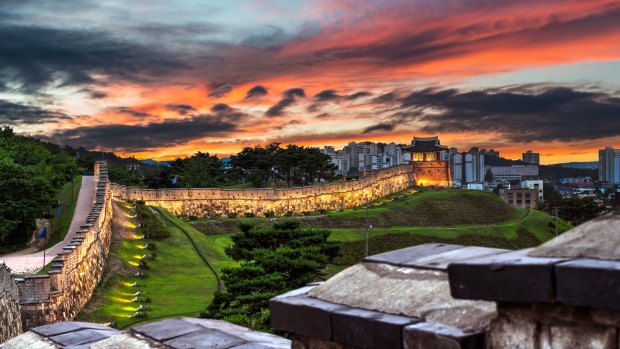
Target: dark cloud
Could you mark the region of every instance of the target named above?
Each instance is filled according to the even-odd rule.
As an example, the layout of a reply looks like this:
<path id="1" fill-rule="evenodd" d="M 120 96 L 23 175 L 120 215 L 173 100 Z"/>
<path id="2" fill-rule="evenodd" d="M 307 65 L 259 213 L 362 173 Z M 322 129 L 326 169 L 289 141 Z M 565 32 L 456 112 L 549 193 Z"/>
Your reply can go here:
<path id="1" fill-rule="evenodd" d="M 496 90 L 461 91 L 454 89 L 437 90 L 427 89 L 413 92 L 402 100 L 402 106 L 412 111 L 412 117 L 426 125 L 421 130 L 430 133 L 453 132 L 465 132 L 498 133 L 507 139 L 515 142 L 550 141 L 567 141 L 589 140 L 620 135 L 620 98 L 601 92 L 588 92 L 565 87 L 534 86 L 527 86 L 520 88 L 512 87 L 508 90 Z"/>
<path id="2" fill-rule="evenodd" d="M 176 112 L 180 115 L 185 115 L 196 110 L 193 106 L 185 104 L 168 104 L 165 106 L 167 110 L 171 111 Z"/>
<path id="3" fill-rule="evenodd" d="M 144 112 L 137 111 L 131 108 L 127 107 L 113 107 L 115 108 L 110 108 L 109 110 L 116 113 L 120 113 L 130 115 L 130 116 L 142 118 L 151 116 L 151 114 Z"/>
<path id="4" fill-rule="evenodd" d="M 375 125 L 366 128 L 361 132 L 364 134 L 370 133 L 376 131 L 391 131 L 393 130 L 395 126 L 387 123 L 383 123 Z"/>
<path id="5" fill-rule="evenodd" d="M 378 96 L 371 101 L 374 103 L 389 104 L 393 102 L 399 101 L 399 97 L 397 93 L 393 91 L 382 95 Z"/>
<path id="6" fill-rule="evenodd" d="M 264 96 L 268 94 L 268 91 L 264 86 L 260 85 L 256 85 L 247 91 L 245 98 L 247 101 L 247 99 L 258 98 Z"/>
<path id="7" fill-rule="evenodd" d="M 321 102 L 338 100 L 342 98 L 342 97 L 337 94 L 335 90 L 323 90 L 315 95 L 314 98 L 315 101 L 319 101 Z"/>
<path id="8" fill-rule="evenodd" d="M 283 94 L 283 98 L 275 105 L 269 108 L 265 113 L 265 115 L 270 117 L 283 115 L 285 108 L 295 103 L 298 97 L 299 98 L 305 97 L 305 91 L 300 88 L 294 88 L 286 90 Z"/>
<path id="9" fill-rule="evenodd" d="M 325 119 L 331 117 L 331 114 L 327 113 L 321 113 L 321 114 L 314 116 L 317 118 L 321 119 Z"/>
<path id="10" fill-rule="evenodd" d="M 213 90 L 207 95 L 210 97 L 218 98 L 222 97 L 232 91 L 233 87 L 232 85 L 224 83 L 220 83 L 218 84 L 211 84 L 211 88 L 213 88 Z"/>
<path id="11" fill-rule="evenodd" d="M 71 119 L 71 117 L 62 111 L 45 109 L 37 106 L 16 103 L 9 101 L 0 99 L 0 124 L 16 125 L 25 124 L 40 124 L 48 122 L 52 122 Z"/>
<path id="12" fill-rule="evenodd" d="M 143 125 L 130 125 L 114 124 L 94 126 L 85 126 L 72 129 L 57 131 L 48 138 L 59 144 L 68 144 L 72 146 L 82 146 L 93 149 L 120 149 L 131 152 L 142 151 L 154 148 L 183 144 L 189 141 L 207 137 L 224 137 L 238 129 L 239 120 L 225 115 L 204 115 L 200 114 L 178 120 L 171 120 Z"/>
<path id="13" fill-rule="evenodd" d="M 3 43 L 0 47 L 0 89 L 10 89 L 30 93 L 36 92 L 50 84 L 63 86 L 92 84 L 96 81 L 93 75 L 106 76 L 110 79 L 145 82 L 145 76 L 161 77 L 185 65 L 162 49 L 142 45 L 115 38 L 105 33 L 85 30 L 57 29 L 29 26 L 20 26 L 0 25 Z"/>
<path id="14" fill-rule="evenodd" d="M 223 103 L 220 103 L 216 104 L 211 107 L 211 111 L 215 112 L 226 111 L 231 110 L 231 107 L 228 105 Z"/>
<path id="15" fill-rule="evenodd" d="M 370 92 L 362 91 L 346 96 L 347 101 L 348 100 L 354 100 L 360 98 L 367 97 L 372 95 Z"/>

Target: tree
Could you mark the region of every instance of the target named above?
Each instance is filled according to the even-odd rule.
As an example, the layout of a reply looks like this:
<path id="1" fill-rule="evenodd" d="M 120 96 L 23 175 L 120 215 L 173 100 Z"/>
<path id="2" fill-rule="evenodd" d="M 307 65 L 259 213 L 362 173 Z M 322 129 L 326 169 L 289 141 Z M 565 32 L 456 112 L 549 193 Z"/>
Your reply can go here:
<path id="1" fill-rule="evenodd" d="M 321 229 L 301 229 L 298 221 L 275 222 L 272 227 L 258 227 L 245 224 L 240 225 L 242 232 L 232 236 L 234 245 L 226 250 L 227 255 L 240 262 L 240 267 L 224 269 L 222 278 L 227 290 L 216 293 L 213 300 L 201 317 L 221 319 L 262 331 L 270 331 L 268 301 L 273 297 L 292 289 L 300 287 L 314 280 L 322 275 L 322 271 L 329 261 L 338 254 L 339 245 L 334 242 L 328 242 L 329 231 Z"/>
<path id="2" fill-rule="evenodd" d="M 80 173 L 75 160 L 55 145 L 38 141 L 30 137 L 17 135 L 8 127 L 1 127 L 0 132 L 0 245 L 14 245 L 29 242 L 35 227 L 35 219 L 49 217 L 51 209 L 55 206 L 54 197 L 59 188 L 69 180 L 73 174 Z"/>
<path id="3" fill-rule="evenodd" d="M 177 158 L 171 163 L 172 167 L 171 172 L 173 175 L 177 175 L 179 185 L 188 188 L 201 188 L 216 187 L 220 185 L 224 182 L 224 170 L 223 165 L 217 157 L 200 151 L 187 158 Z"/>
<path id="4" fill-rule="evenodd" d="M 486 171 L 484 179 L 485 182 L 491 182 L 495 179 L 494 178 L 493 174 L 490 168 Z"/>

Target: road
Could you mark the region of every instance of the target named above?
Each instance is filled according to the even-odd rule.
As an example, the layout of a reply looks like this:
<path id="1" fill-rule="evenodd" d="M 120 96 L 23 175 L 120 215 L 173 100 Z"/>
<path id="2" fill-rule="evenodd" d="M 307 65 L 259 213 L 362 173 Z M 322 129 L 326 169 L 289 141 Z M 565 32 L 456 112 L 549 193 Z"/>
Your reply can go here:
<path id="1" fill-rule="evenodd" d="M 46 263 L 49 263 L 76 235 L 81 225 L 83 225 L 90 211 L 94 196 L 94 176 L 83 176 L 81 186 L 72 220 L 67 234 L 64 240 L 49 248 L 45 252 L 45 257 Z M 13 273 L 20 274 L 35 273 L 43 267 L 43 251 L 28 254 L 24 254 L 22 250 L 0 257 L 0 258 L 6 265 L 10 267 Z"/>

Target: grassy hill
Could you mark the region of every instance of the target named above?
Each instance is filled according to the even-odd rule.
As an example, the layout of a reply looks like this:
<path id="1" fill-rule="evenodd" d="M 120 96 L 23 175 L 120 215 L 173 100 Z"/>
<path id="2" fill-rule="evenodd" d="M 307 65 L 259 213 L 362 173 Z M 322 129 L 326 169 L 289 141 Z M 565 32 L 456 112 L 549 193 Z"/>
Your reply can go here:
<path id="1" fill-rule="evenodd" d="M 535 246 L 552 238 L 555 233 L 554 219 L 544 212 L 526 209 L 515 209 L 490 192 L 448 189 L 450 190 L 430 190 L 419 192 L 409 190 L 394 194 L 369 203 L 368 222 L 372 227 L 369 231 L 369 253 L 374 254 L 415 245 L 434 242 L 516 249 Z M 330 240 L 342 242 L 341 252 L 328 271 L 333 272 L 358 262 L 363 258 L 365 250 L 366 218 L 366 207 L 357 208 L 299 217 L 303 225 L 308 226 L 328 228 L 332 231 Z M 260 218 L 238 218 L 236 219 L 203 219 L 190 222 L 192 226 L 206 234 L 218 234 L 237 231 L 236 225 L 242 221 L 261 225 L 270 223 L 270 219 Z M 569 230 L 570 225 L 562 220 L 558 220 L 558 233 Z"/>
<path id="2" fill-rule="evenodd" d="M 232 243 L 228 235 L 207 236 L 197 231 L 164 210 L 157 208 L 158 213 L 170 234 L 169 238 L 157 241 L 157 258 L 148 262 L 148 270 L 138 269 L 138 263 L 142 255 L 151 253 L 143 247 L 151 241 L 137 238 L 135 227 L 137 222 L 131 218 L 133 214 L 128 204 L 118 204 L 115 209 L 114 232 L 110 258 L 102 279 L 89 303 L 78 315 L 76 320 L 94 322 L 115 322 L 118 328 L 124 328 L 145 322 L 171 317 L 187 316 L 196 317 L 207 307 L 218 288 L 218 281 L 213 271 L 220 272 L 221 268 L 238 265 L 224 253 L 224 248 Z M 147 318 L 132 318 L 140 303 L 131 301 L 139 290 L 151 301 L 143 303 L 150 308 Z M 144 272 L 148 277 L 140 279 L 134 275 L 138 272 Z M 141 287 L 132 287 L 133 282 L 141 283 Z"/>

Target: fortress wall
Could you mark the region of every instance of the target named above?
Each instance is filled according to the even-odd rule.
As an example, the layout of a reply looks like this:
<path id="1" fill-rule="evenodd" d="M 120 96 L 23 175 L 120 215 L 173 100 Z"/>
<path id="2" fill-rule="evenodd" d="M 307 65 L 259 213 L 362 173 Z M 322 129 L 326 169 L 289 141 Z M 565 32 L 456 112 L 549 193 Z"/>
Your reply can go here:
<path id="1" fill-rule="evenodd" d="M 107 165 L 103 162 L 98 162 L 95 166 L 95 202 L 91 208 L 90 216 L 75 237 L 52 262 L 52 267 L 47 275 L 27 275 L 22 279 L 17 279 L 21 312 L 22 325 L 25 330 L 48 323 L 72 320 L 89 300 L 102 275 L 109 253 L 111 234 L 112 204 L 110 198 L 110 186 L 107 175 Z"/>
<path id="2" fill-rule="evenodd" d="M 0 344 L 11 338 L 16 336 L 22 333 L 22 329 L 21 316 L 19 310 L 19 298 L 18 289 L 10 270 L 1 260 L 0 263 Z"/>
<path id="3" fill-rule="evenodd" d="M 301 187 L 281 189 L 230 189 L 208 188 L 170 189 L 143 189 L 112 184 L 112 192 L 114 196 L 124 200 L 144 200 L 148 205 L 161 206 L 176 215 L 182 215 L 203 217 L 207 216 L 214 217 L 232 214 L 248 214 L 263 215 L 272 211 L 275 215 L 288 213 L 299 214 L 309 211 L 341 209 L 364 205 L 367 200 L 373 200 L 408 188 L 412 182 L 412 165 L 401 165 L 378 171 L 372 172 L 357 180 Z"/>
<path id="4" fill-rule="evenodd" d="M 418 162 L 414 163 L 412 174 L 416 184 L 420 186 L 434 186 L 451 187 L 451 180 L 449 162 L 447 161 L 427 161 L 425 162 Z"/>

